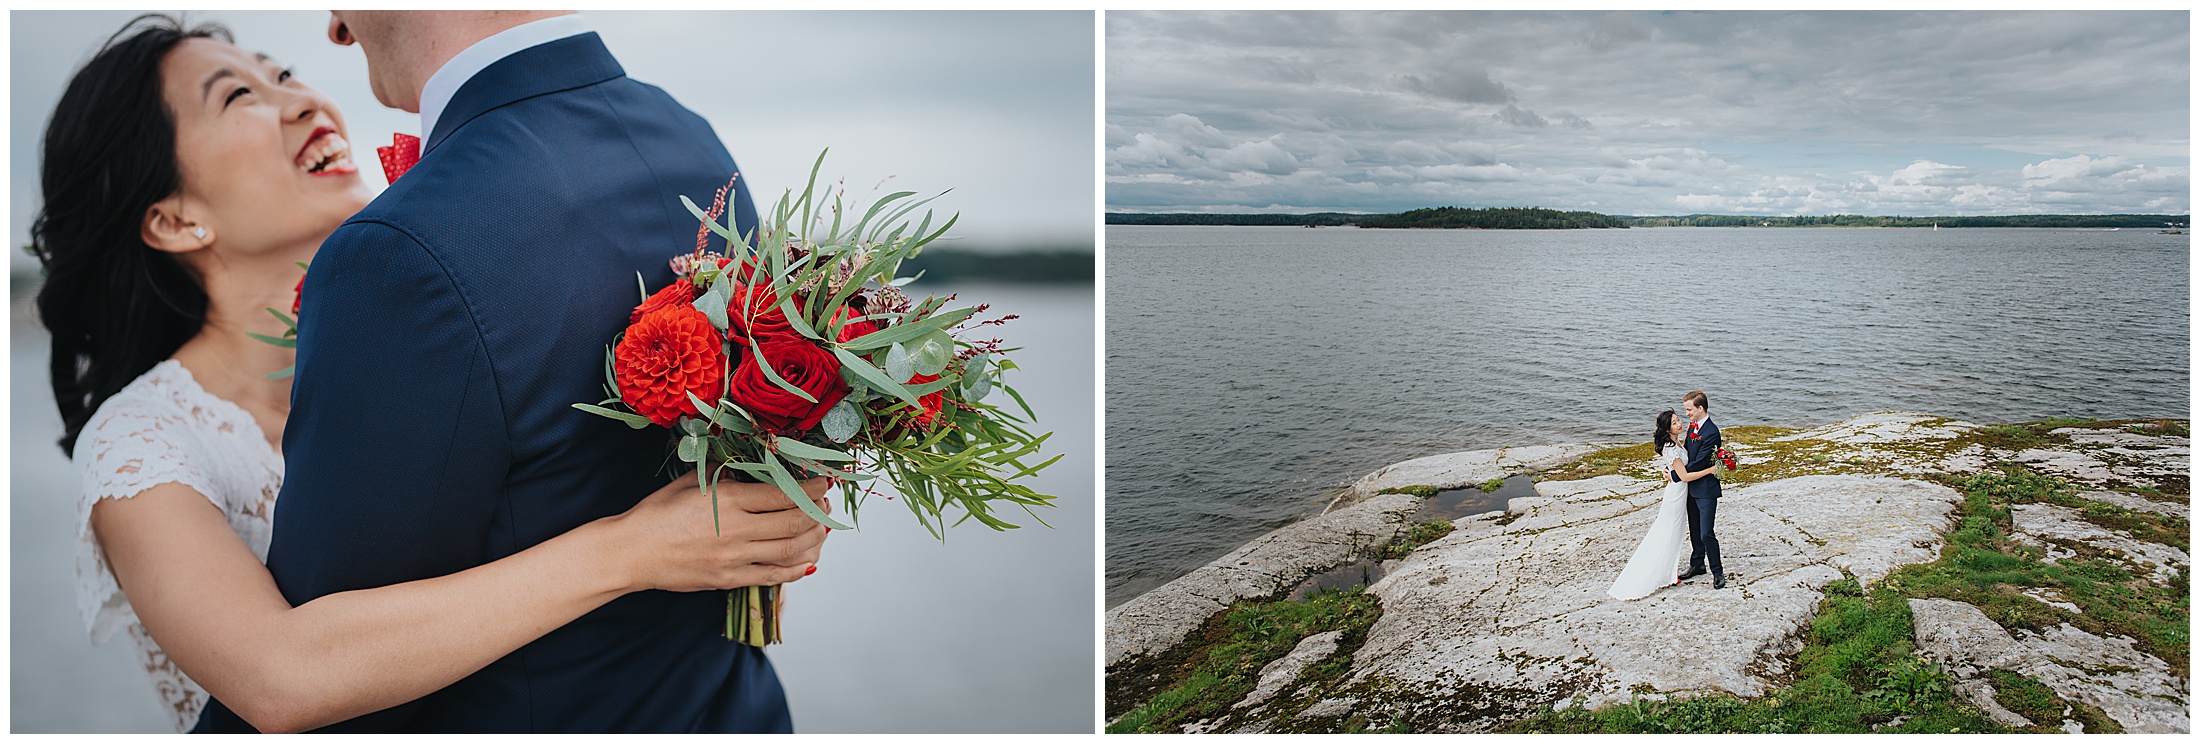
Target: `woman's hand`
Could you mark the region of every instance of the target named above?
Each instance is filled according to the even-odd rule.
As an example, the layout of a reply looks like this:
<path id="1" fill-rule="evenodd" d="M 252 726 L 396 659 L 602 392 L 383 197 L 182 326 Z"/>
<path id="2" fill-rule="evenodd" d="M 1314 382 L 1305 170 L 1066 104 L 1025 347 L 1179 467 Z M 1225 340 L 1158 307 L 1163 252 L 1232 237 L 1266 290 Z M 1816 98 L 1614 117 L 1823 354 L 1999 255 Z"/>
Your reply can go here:
<path id="1" fill-rule="evenodd" d="M 627 568 L 631 590 L 654 589 L 687 592 L 785 584 L 814 572 L 828 530 L 798 509 L 774 484 L 745 483 L 726 478 L 716 484 L 720 533 L 714 533 L 710 501 L 691 474 L 661 488 L 625 513 L 603 520 L 610 536 L 607 546 Z M 823 477 L 802 481 L 804 490 L 823 511 L 831 513 L 831 503 L 824 495 L 833 482 Z"/>

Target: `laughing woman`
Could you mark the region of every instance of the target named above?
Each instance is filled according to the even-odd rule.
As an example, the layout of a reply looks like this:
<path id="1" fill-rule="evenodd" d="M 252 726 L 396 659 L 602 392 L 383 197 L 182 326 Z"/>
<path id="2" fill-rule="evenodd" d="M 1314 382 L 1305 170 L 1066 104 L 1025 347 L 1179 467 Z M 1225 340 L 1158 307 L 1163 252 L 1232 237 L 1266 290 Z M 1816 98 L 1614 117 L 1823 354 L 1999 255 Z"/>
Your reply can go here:
<path id="1" fill-rule="evenodd" d="M 47 277 L 37 299 L 38 315 L 53 333 L 52 384 L 80 481 L 77 586 L 80 607 L 95 643 L 127 632 L 179 731 L 193 728 L 211 692 L 262 731 L 305 730 L 393 706 L 445 687 L 618 596 L 642 590 L 699 591 L 794 582 L 815 566 L 825 531 L 769 487 L 720 486 L 730 513 L 724 538 L 711 533 L 707 498 L 685 478 L 658 490 L 624 513 L 604 517 L 515 555 L 447 576 L 326 596 L 292 608 L 263 565 L 285 464 L 279 449 L 290 398 L 290 382 L 265 376 L 291 364 L 293 352 L 251 340 L 246 333 L 278 334 L 284 328 L 263 309 L 290 306 L 300 263 L 373 195 L 358 176 L 343 116 L 333 102 L 279 65 L 234 45 L 221 27 L 187 28 L 173 18 L 145 15 L 124 26 L 70 82 L 45 133 L 41 170 L 43 205 L 30 232 Z M 807 485 L 821 504 L 825 481 Z"/>

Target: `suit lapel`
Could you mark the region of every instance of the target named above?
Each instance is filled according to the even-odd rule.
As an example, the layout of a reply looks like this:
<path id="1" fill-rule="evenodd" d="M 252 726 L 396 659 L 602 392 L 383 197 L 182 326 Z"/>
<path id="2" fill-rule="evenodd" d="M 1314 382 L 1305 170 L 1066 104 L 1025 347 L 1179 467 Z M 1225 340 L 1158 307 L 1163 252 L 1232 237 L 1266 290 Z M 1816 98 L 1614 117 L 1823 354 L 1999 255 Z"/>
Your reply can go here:
<path id="1" fill-rule="evenodd" d="M 429 153 L 458 128 L 487 111 L 525 99 L 599 83 L 624 76 L 624 70 L 610 54 L 597 33 L 590 32 L 545 43 L 511 54 L 484 69 L 461 86 L 437 121 L 436 130 L 423 142 L 422 155 Z"/>

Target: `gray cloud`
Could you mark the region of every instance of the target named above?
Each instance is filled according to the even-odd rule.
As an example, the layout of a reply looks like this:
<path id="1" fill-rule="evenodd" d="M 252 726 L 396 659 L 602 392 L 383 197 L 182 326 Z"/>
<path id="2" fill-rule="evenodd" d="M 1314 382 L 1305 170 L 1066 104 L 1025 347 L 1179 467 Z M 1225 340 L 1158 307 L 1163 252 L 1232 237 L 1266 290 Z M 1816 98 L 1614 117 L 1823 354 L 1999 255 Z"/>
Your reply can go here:
<path id="1" fill-rule="evenodd" d="M 1400 75 L 1408 88 L 1428 95 L 1465 103 L 1506 103 L 1513 100 L 1512 94 L 1501 84 L 1491 79 L 1486 70 L 1475 68 L 1461 68 L 1435 72 L 1425 77 L 1412 74 Z"/>
<path id="2" fill-rule="evenodd" d="M 1642 214 L 1695 212 L 1953 214 L 2189 210 L 2189 42 L 2186 12 L 1769 13 L 1402 12 L 1108 13 L 1106 200 L 1115 210 L 1393 210 L 1438 204 L 1547 206 Z"/>

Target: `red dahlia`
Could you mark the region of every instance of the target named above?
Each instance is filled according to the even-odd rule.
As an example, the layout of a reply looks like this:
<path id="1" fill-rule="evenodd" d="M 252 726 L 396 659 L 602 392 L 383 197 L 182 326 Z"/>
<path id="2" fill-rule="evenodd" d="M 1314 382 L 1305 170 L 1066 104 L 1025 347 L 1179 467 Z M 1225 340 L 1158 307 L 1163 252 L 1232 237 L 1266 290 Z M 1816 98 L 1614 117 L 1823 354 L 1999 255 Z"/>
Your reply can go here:
<path id="1" fill-rule="evenodd" d="M 679 306 L 692 306 L 697 294 L 695 287 L 689 279 L 681 278 L 646 299 L 630 313 L 630 324 L 638 322 L 643 316 L 665 308 Z"/>
<path id="2" fill-rule="evenodd" d="M 640 317 L 614 349 L 614 371 L 624 403 L 659 426 L 671 426 L 680 416 L 700 414 L 688 397 L 689 391 L 706 400 L 714 400 L 724 384 L 727 362 L 722 345 L 724 340 L 705 315 L 690 306 L 668 306 Z"/>

